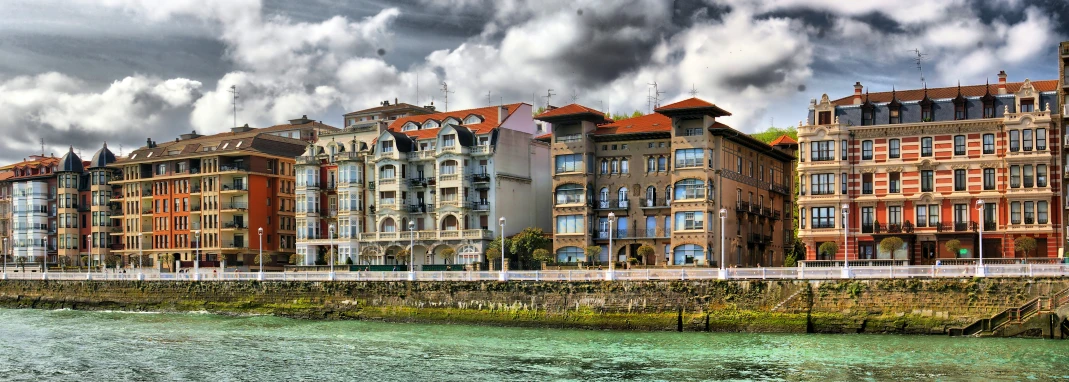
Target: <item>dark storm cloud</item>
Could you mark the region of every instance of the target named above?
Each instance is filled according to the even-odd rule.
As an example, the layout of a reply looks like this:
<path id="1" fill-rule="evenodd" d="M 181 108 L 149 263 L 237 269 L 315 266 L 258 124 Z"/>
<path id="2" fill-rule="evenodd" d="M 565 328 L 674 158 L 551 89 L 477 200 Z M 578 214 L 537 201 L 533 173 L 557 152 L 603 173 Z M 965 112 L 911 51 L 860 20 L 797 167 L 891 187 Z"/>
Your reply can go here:
<path id="1" fill-rule="evenodd" d="M 785 55 L 778 60 L 763 65 L 749 66 L 746 72 L 732 75 L 724 77 L 723 83 L 734 90 L 741 91 L 749 87 L 763 88 L 783 82 L 788 74 L 788 70 L 793 70 L 796 65 L 790 55 Z"/>
<path id="2" fill-rule="evenodd" d="M 1011 24 L 1018 23 L 1026 18 L 1025 10 L 1032 5 L 1041 10 L 1044 15 L 1050 15 L 1053 22 L 1054 31 L 1063 37 L 1069 36 L 1069 1 L 1063 0 L 1039 0 L 1021 1 L 1019 6 L 1013 7 L 1002 4 L 998 4 L 983 0 L 974 0 L 969 3 L 969 7 L 975 10 L 980 19 L 986 24 L 999 20 Z"/>
<path id="3" fill-rule="evenodd" d="M 722 21 L 722 16 L 731 11 L 731 7 L 727 5 L 717 4 L 710 4 L 703 1 L 691 0 L 678 0 L 673 2 L 672 23 L 683 28 L 688 27 L 697 22 L 718 22 Z"/>
<path id="4" fill-rule="evenodd" d="M 579 18 L 580 25 L 579 34 L 575 39 L 579 43 L 570 45 L 554 60 L 560 63 L 560 72 L 565 73 L 575 73 L 573 77 L 584 87 L 608 83 L 624 74 L 647 64 L 651 57 L 650 52 L 660 41 L 660 37 L 674 32 L 676 28 L 669 25 L 651 25 L 651 21 L 646 15 L 615 12 L 595 9 L 584 12 Z M 628 27 L 646 31 L 644 36 L 620 33 Z"/>

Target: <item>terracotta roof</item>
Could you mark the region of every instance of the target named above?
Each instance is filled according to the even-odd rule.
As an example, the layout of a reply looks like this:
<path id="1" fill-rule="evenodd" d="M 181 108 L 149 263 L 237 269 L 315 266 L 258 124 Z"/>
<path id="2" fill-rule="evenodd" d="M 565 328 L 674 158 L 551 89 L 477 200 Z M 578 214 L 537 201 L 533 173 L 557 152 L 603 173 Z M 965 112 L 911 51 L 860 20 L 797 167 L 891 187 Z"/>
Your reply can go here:
<path id="1" fill-rule="evenodd" d="M 0 171 L 0 181 L 6 180 L 11 178 L 14 177 L 14 172 L 10 170 L 5 170 L 7 171 Z"/>
<path id="2" fill-rule="evenodd" d="M 536 140 L 540 140 L 547 141 L 551 139 L 552 135 L 552 133 L 546 133 L 548 134 L 541 135 L 534 138 Z"/>
<path id="3" fill-rule="evenodd" d="M 796 140 L 787 135 L 783 135 L 772 141 L 769 145 L 774 146 L 782 144 L 790 144 L 797 145 L 798 143 Z"/>
<path id="4" fill-rule="evenodd" d="M 656 132 L 670 132 L 672 127 L 670 118 L 664 115 L 657 113 L 650 114 L 638 117 L 625 119 L 606 124 L 600 125 L 592 132 L 596 135 L 630 134 Z"/>
<path id="5" fill-rule="evenodd" d="M 397 103 L 385 106 L 379 106 L 362 110 L 350 112 L 343 115 L 345 116 L 361 114 L 376 113 L 407 109 L 415 109 L 421 112 L 428 113 L 435 113 L 432 110 L 417 106 L 406 103 Z"/>
<path id="6" fill-rule="evenodd" d="M 599 116 L 597 117 L 605 118 L 605 113 L 588 107 L 573 103 L 565 106 L 548 110 L 534 117 L 539 119 L 574 115 L 591 114 Z"/>
<path id="7" fill-rule="evenodd" d="M 492 106 L 479 108 L 402 117 L 391 122 L 388 128 L 391 131 L 400 132 L 414 139 L 427 139 L 436 136 L 439 128 L 414 130 L 401 132 L 401 128 L 407 123 L 412 122 L 421 125 L 428 120 L 434 120 L 440 123 L 447 118 L 452 117 L 462 121 L 468 116 L 473 114 L 482 118 L 482 122 L 473 124 L 464 124 L 473 134 L 486 134 L 499 126 L 498 120 L 499 106 Z M 513 114 L 523 103 L 500 105 L 507 109 L 508 115 L 501 119 L 503 121 Z"/>
<path id="8" fill-rule="evenodd" d="M 732 114 L 724 110 L 714 104 L 708 102 L 694 97 L 659 107 L 655 109 L 656 112 L 673 111 L 693 109 L 713 109 L 720 115 L 728 116 Z"/>
<path id="9" fill-rule="evenodd" d="M 985 85 L 969 85 L 960 87 L 961 94 L 965 97 L 983 97 L 988 92 L 992 95 L 998 95 L 998 83 Z M 955 98 L 958 94 L 958 86 L 934 88 L 927 88 L 927 96 L 931 99 L 946 99 Z M 899 102 L 912 101 L 921 101 L 925 95 L 925 89 L 920 89 L 894 90 L 894 96 Z M 1042 80 L 1031 82 L 1036 91 L 1045 92 L 1058 90 L 1058 80 Z M 868 100 L 873 103 L 889 103 L 892 99 L 892 91 L 867 94 Z M 837 106 L 853 105 L 853 95 L 834 100 L 831 102 Z M 1020 82 L 1006 83 L 1008 93 L 1017 93 L 1024 83 Z M 863 94 L 861 99 L 865 100 L 866 94 Z"/>
<path id="10" fill-rule="evenodd" d="M 123 158 L 119 158 L 113 163 L 150 162 L 200 155 L 206 152 L 201 150 L 204 147 L 216 147 L 215 152 L 251 151 L 260 152 L 271 155 L 290 156 L 299 156 L 307 142 L 296 139 L 269 134 L 276 131 L 316 128 L 320 129 L 337 130 L 333 127 L 315 121 L 298 125 L 290 124 L 277 125 L 265 128 L 256 128 L 240 132 L 228 132 L 175 141 L 165 141 L 157 143 L 156 147 L 150 148 L 143 146 L 134 150 Z M 292 145 L 299 145 L 302 149 L 294 155 L 290 155 L 293 151 Z M 167 155 L 168 151 L 180 150 L 177 154 Z"/>

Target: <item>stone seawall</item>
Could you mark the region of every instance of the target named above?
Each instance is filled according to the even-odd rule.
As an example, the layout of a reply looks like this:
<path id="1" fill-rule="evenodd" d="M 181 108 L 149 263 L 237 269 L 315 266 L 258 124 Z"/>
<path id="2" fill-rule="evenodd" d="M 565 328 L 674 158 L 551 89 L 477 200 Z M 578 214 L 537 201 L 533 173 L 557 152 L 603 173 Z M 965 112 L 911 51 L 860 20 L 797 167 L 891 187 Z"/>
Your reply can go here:
<path id="1" fill-rule="evenodd" d="M 918 279 L 914 280 L 738 281 L 559 282 L 230 282 L 0 281 L 0 307 L 20 308 L 185 312 L 202 311 L 224 314 L 265 314 L 308 319 L 356 319 L 574 328 L 662 331 L 790 332 L 838 332 L 944 334 L 952 327 L 961 327 L 1041 295 L 1047 295 L 1069 287 L 1069 279 Z"/>

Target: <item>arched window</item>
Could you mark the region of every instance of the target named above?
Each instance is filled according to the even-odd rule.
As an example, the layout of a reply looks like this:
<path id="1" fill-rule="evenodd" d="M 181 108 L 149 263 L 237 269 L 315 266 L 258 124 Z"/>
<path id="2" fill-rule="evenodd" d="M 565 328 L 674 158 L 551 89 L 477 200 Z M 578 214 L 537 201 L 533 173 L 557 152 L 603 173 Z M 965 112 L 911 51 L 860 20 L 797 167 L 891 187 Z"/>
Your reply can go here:
<path id="1" fill-rule="evenodd" d="M 618 191 L 618 207 L 623 208 L 627 208 L 627 201 L 628 191 L 626 187 L 621 187 Z"/>
<path id="2" fill-rule="evenodd" d="M 428 120 L 423 123 L 421 129 L 431 129 L 438 128 L 439 126 L 438 122 L 433 120 Z"/>
<path id="3" fill-rule="evenodd" d="M 380 168 L 379 175 L 379 179 L 391 179 L 395 178 L 396 174 L 396 169 L 394 165 L 385 165 Z"/>
<path id="4" fill-rule="evenodd" d="M 583 192 L 582 186 L 578 184 L 565 184 L 560 186 L 556 190 L 556 204 L 560 205 L 563 204 L 579 204 L 583 202 L 582 198 Z"/>
<path id="5" fill-rule="evenodd" d="M 693 264 L 697 258 L 698 259 L 702 257 L 703 248 L 697 245 L 691 244 L 686 244 L 675 247 L 674 252 L 673 264 L 676 265 Z"/>
<path id="6" fill-rule="evenodd" d="M 598 200 L 600 208 L 608 208 L 609 202 L 609 189 L 606 187 L 602 187 L 599 192 L 599 196 Z"/>
<path id="7" fill-rule="evenodd" d="M 697 179 L 685 179 L 675 183 L 675 200 L 694 199 L 701 199 L 705 198 L 706 192 L 704 183 Z"/>
<path id="8" fill-rule="evenodd" d="M 670 186 L 666 186 L 664 196 L 665 194 L 666 202 L 671 202 L 672 198 L 673 200 L 673 195 L 672 190 L 673 192 L 672 186 L 668 185 Z"/>
<path id="9" fill-rule="evenodd" d="M 381 225 L 381 232 L 397 232 L 397 228 L 393 219 L 394 218 L 388 218 L 384 219 Z"/>
<path id="10" fill-rule="evenodd" d="M 600 166 L 601 174 L 607 174 L 608 172 L 608 161 L 606 160 L 602 160 Z"/>
<path id="11" fill-rule="evenodd" d="M 585 262 L 585 254 L 581 248 L 577 247 L 571 246 L 569 247 L 564 247 L 559 249 L 557 253 L 557 261 L 562 263 L 566 263 Z"/>
<path id="12" fill-rule="evenodd" d="M 655 190 L 656 190 L 654 186 L 650 186 L 646 188 L 646 193 L 644 205 L 647 207 L 651 207 L 656 205 L 655 194 Z"/>
<path id="13" fill-rule="evenodd" d="M 459 223 L 457 219 L 454 215 L 446 215 L 442 221 L 441 230 L 454 231 L 459 229 Z"/>
<path id="14" fill-rule="evenodd" d="M 419 129 L 418 125 L 412 122 L 408 122 L 403 125 L 402 130 L 403 131 L 410 131 L 417 130 Z"/>
<path id="15" fill-rule="evenodd" d="M 464 119 L 464 124 L 466 125 L 477 124 L 482 122 L 482 118 L 476 115 L 470 115 Z"/>
<path id="16" fill-rule="evenodd" d="M 611 173 L 615 174 L 618 173 L 619 173 L 619 169 L 618 162 L 615 158 L 611 162 Z"/>
<path id="17" fill-rule="evenodd" d="M 656 159 L 650 156 L 647 160 L 647 167 L 646 171 L 649 172 L 655 172 L 656 170 Z"/>
<path id="18" fill-rule="evenodd" d="M 461 124 L 459 120 L 453 117 L 448 117 L 443 121 L 442 126 L 457 125 Z"/>

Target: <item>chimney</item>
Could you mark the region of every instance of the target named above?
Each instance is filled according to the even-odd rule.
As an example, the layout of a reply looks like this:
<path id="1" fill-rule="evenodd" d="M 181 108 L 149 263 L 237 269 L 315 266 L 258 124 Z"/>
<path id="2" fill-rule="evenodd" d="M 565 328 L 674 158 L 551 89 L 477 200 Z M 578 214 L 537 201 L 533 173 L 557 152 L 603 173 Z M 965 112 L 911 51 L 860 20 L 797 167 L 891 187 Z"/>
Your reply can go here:
<path id="1" fill-rule="evenodd" d="M 998 73 L 999 82 L 998 83 L 998 94 L 1007 94 L 1007 73 L 1003 70 Z"/>
<path id="2" fill-rule="evenodd" d="M 854 91 L 853 104 L 859 104 L 863 103 L 862 98 L 862 91 L 863 87 L 860 83 L 859 81 L 855 83 L 854 87 Z"/>
<path id="3" fill-rule="evenodd" d="M 499 106 L 498 115 L 498 123 L 499 127 L 501 125 L 508 114 L 508 108 L 505 106 Z"/>
<path id="4" fill-rule="evenodd" d="M 153 147 L 152 146 L 152 142 L 151 138 L 147 138 L 146 141 L 146 146 L 149 148 Z"/>
<path id="5" fill-rule="evenodd" d="M 398 104 L 398 100 L 395 96 L 394 105 L 397 105 Z"/>

